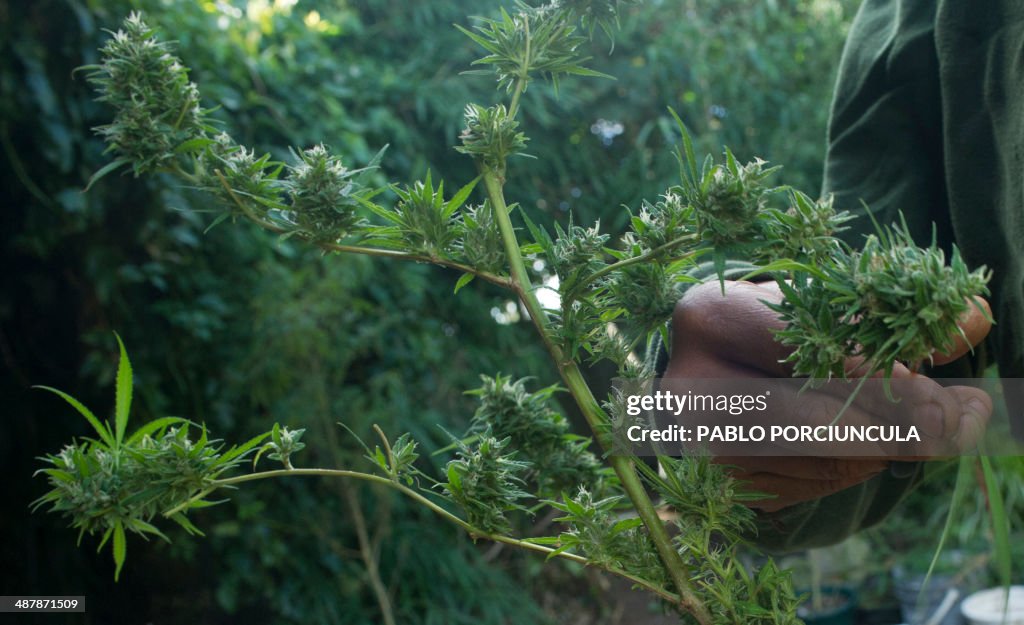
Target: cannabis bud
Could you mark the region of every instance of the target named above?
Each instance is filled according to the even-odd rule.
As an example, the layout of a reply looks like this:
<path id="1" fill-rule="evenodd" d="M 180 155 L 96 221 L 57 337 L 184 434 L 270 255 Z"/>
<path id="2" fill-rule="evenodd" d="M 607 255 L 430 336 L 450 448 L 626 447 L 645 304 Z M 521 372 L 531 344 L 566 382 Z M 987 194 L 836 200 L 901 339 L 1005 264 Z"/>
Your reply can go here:
<path id="1" fill-rule="evenodd" d="M 522 475 L 529 467 L 528 463 L 512 459 L 511 454 L 506 452 L 510 438 L 499 440 L 491 436 L 482 436 L 474 450 L 459 442 L 458 457 L 448 463 L 446 470 L 447 482 L 439 484 L 446 496 L 463 509 L 470 524 L 490 533 L 507 533 L 512 529 L 505 512 L 526 509 L 517 502 L 530 496 L 523 489 Z"/>
<path id="2" fill-rule="evenodd" d="M 513 382 L 509 377 L 499 375 L 494 378 L 482 376 L 483 386 L 468 393 L 479 397 L 480 404 L 472 420 L 470 432 L 508 439 L 521 458 L 529 463 L 530 467 L 524 474 L 524 478 L 537 484 L 537 492 L 544 496 L 552 496 L 564 490 L 574 490 L 582 484 L 593 484 L 597 478 L 600 464 L 594 455 L 588 451 L 589 439 L 573 435 L 565 418 L 548 406 L 556 387 L 549 387 L 532 393 L 526 390 L 525 378 Z"/>
<path id="3" fill-rule="evenodd" d="M 394 211 L 378 213 L 396 225 L 400 235 L 411 249 L 433 257 L 446 257 L 452 249 L 460 232 L 458 210 L 469 191 L 466 187 L 448 201 L 444 201 L 444 186 L 442 181 L 436 189 L 432 183 L 431 175 L 429 171 L 425 180 L 403 188 L 393 187 L 400 199 Z"/>
<path id="4" fill-rule="evenodd" d="M 944 253 L 934 241 L 928 248 L 917 248 L 904 224 L 868 237 L 861 252 L 839 249 L 817 267 L 820 273 L 813 281 L 802 275 L 790 284 L 779 283 L 785 299 L 774 307 L 788 326 L 776 334 L 781 341 L 796 348 L 790 358 L 796 374 L 819 379 L 844 375 L 844 360 L 855 355 L 867 357 L 865 376 L 878 370 L 890 374 L 894 361 L 916 364 L 929 359 L 935 350 L 950 351 L 962 332 L 957 323 L 974 303 L 974 298 L 988 293 L 987 283 L 992 273 L 983 267 L 970 272 L 955 246 L 948 267 Z"/>
<path id="5" fill-rule="evenodd" d="M 676 276 L 663 265 L 658 263 L 641 263 L 628 266 L 615 273 L 609 283 L 609 304 L 623 308 L 636 327 L 631 329 L 632 332 L 647 332 L 659 327 L 667 321 L 680 295 Z"/>
<path id="6" fill-rule="evenodd" d="M 487 108 L 474 104 L 468 104 L 464 116 L 466 126 L 460 136 L 463 145 L 455 148 L 461 153 L 469 155 L 489 169 L 500 173 L 504 172 L 506 160 L 509 156 L 521 152 L 527 141 L 526 135 L 518 131 L 519 123 L 510 116 L 504 105 L 497 105 Z"/>
<path id="7" fill-rule="evenodd" d="M 688 241 L 680 239 L 693 232 L 694 211 L 675 190 L 670 190 L 654 205 L 644 199 L 639 214 L 631 219 L 632 229 L 623 236 L 623 244 L 626 249 L 633 249 L 636 254 L 649 252 L 658 248 L 666 256 L 672 256 L 687 247 Z"/>
<path id="8" fill-rule="evenodd" d="M 254 458 L 254 466 L 264 452 L 268 452 L 268 458 L 281 462 L 286 469 L 293 470 L 290 460 L 291 455 L 300 451 L 305 448 L 305 444 L 300 441 L 306 429 L 302 428 L 293 430 L 275 423 L 271 432 L 271 440 L 264 444 Z"/>
<path id="9" fill-rule="evenodd" d="M 615 496 L 599 499 L 582 486 L 575 496 L 564 495 L 561 502 L 549 501 L 552 507 L 562 512 L 563 516 L 554 519 L 565 524 L 566 528 L 557 538 L 560 549 L 575 549 L 587 555 L 588 559 L 597 564 L 618 568 L 662 584 L 667 583 L 664 566 L 658 557 L 648 534 L 639 518 L 619 518 L 618 509 L 622 502 L 622 496 Z"/>
<path id="10" fill-rule="evenodd" d="M 856 298 L 847 315 L 851 320 L 861 316 L 858 338 L 864 342 L 863 348 L 866 353 L 893 351 L 896 359 L 915 364 L 929 358 L 934 350 L 949 351 L 955 346 L 956 337 L 963 334 L 957 323 L 973 304 L 973 297 L 989 293 L 986 284 L 992 275 L 985 267 L 970 272 L 955 246 L 947 266 L 944 252 L 933 242 L 929 248 L 916 247 L 904 228 L 868 238 L 853 275 Z"/>
<path id="11" fill-rule="evenodd" d="M 610 235 L 600 233 L 600 223 L 596 222 L 594 226 L 588 228 L 571 224 L 564 231 L 559 224 L 555 223 L 556 237 L 547 259 L 560 279 L 560 287 L 566 292 L 572 289 L 576 280 L 602 267 L 603 263 L 604 246 Z"/>
<path id="12" fill-rule="evenodd" d="M 698 191 L 691 200 L 701 238 L 720 248 L 751 241 L 761 236 L 763 222 L 759 218 L 766 207 L 768 194 L 774 190 L 766 186 L 765 180 L 777 168 L 764 168 L 765 161 L 758 159 L 739 167 L 730 151 L 726 151 L 726 165 L 714 165 L 705 172 Z"/>
<path id="13" fill-rule="evenodd" d="M 834 235 L 843 229 L 842 224 L 853 218 L 845 211 L 837 213 L 833 205 L 833 197 L 829 197 L 816 201 L 800 191 L 792 190 L 791 194 L 791 206 L 787 211 L 769 210 L 771 218 L 766 223 L 766 236 L 769 240 L 761 250 L 759 258 L 768 262 L 782 258 L 787 258 L 803 261 L 818 262 L 833 255 L 836 251 L 838 242 Z"/>
<path id="14" fill-rule="evenodd" d="M 498 225 L 494 218 L 493 209 L 486 199 L 482 205 L 467 208 L 463 213 L 462 220 L 463 225 L 461 246 L 463 255 L 468 263 L 480 270 L 495 273 L 503 272 L 506 265 L 506 257 Z"/>
<path id="15" fill-rule="evenodd" d="M 338 239 L 351 231 L 361 221 L 355 209 L 359 206 L 358 193 L 363 187 L 354 178 L 365 170 L 350 170 L 344 166 L 339 158 L 330 154 L 321 144 L 296 154 L 297 165 L 289 167 L 289 175 L 284 182 L 284 187 L 291 198 L 291 216 L 301 228 L 315 238 Z"/>
<path id="16" fill-rule="evenodd" d="M 198 158 L 197 177 L 204 189 L 215 196 L 235 214 L 240 214 L 243 203 L 251 209 L 259 208 L 262 212 L 271 207 L 264 203 L 258 204 L 250 200 L 254 198 L 275 198 L 279 197 L 278 182 L 272 170 L 269 154 L 257 157 L 254 151 L 238 144 L 226 132 L 216 136 Z"/>
<path id="17" fill-rule="evenodd" d="M 113 150 L 132 163 L 136 175 L 161 168 L 175 158 L 177 148 L 186 142 L 201 137 L 204 131 L 204 112 L 200 106 L 198 89 L 188 78 L 188 71 L 172 53 L 172 44 L 157 41 L 139 13 L 132 13 L 124 22 L 124 28 L 117 31 L 101 50 L 103 63 L 85 68 L 91 71 L 87 79 L 101 91 L 98 100 L 110 103 L 117 112 L 112 123 L 96 128 Z"/>

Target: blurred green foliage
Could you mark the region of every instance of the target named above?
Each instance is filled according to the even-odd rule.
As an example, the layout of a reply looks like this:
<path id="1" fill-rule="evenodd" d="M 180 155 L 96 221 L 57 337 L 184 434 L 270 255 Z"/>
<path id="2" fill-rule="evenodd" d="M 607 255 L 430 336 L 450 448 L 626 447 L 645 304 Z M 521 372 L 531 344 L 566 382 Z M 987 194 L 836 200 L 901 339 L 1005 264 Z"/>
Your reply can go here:
<path id="1" fill-rule="evenodd" d="M 116 356 L 111 329 L 123 336 L 136 366 L 136 423 L 170 413 L 205 422 L 217 436 L 241 440 L 275 422 L 307 429 L 303 462 L 325 466 L 358 465 L 362 450 L 336 421 L 367 437 L 374 422 L 390 433 L 409 431 L 424 447 L 423 462 L 444 463 L 429 453 L 450 442 L 440 427 L 464 431 L 475 404 L 461 392 L 479 385 L 478 373 L 553 378 L 528 328 L 512 323 L 505 297 L 478 281 L 451 298 L 457 275 L 426 266 L 382 264 L 366 258 L 326 258 L 253 229 L 223 224 L 211 230 L 201 197 L 163 180 L 108 176 L 86 195 L 80 189 L 107 160 L 90 129 L 110 120 L 74 67 L 93 62 L 106 33 L 134 8 L 177 45 L 215 114 L 238 140 L 287 161 L 290 147 L 307 148 L 321 141 L 355 167 L 390 143 L 382 168 L 390 180 L 410 180 L 432 170 L 455 188 L 475 176 L 471 161 L 453 150 L 467 101 L 491 101 L 493 78 L 459 75 L 474 57 L 473 44 L 451 26 L 472 14 L 493 15 L 496 0 L 396 3 L 390 0 L 286 1 L 0 0 L 0 183 L 7 205 L 1 213 L 0 392 L 5 412 L 0 452 L 9 486 L 0 525 L 2 570 L 0 585 L 12 593 L 89 595 L 89 622 L 139 621 L 170 613 L 177 622 L 378 623 L 382 586 L 399 623 L 543 622 L 546 617 L 506 569 L 533 565 L 517 558 L 486 562 L 482 551 L 425 513 L 369 486 L 304 481 L 242 491 L 232 504 L 205 512 L 212 540 L 133 545 L 136 569 L 112 586 L 108 560 L 77 549 L 57 517 L 29 516 L 27 507 L 44 486 L 28 478 L 38 455 L 57 450 L 69 431 L 87 435 L 79 420 L 52 397 L 27 390 L 32 383 L 59 387 L 97 408 L 114 405 L 107 395 Z M 551 86 L 535 82 L 524 95 L 524 127 L 534 159 L 514 159 L 507 193 L 543 222 L 565 221 L 568 209 L 614 235 L 643 197 L 653 199 L 675 179 L 676 166 L 666 147 L 676 139 L 666 106 L 678 109 L 704 150 L 729 143 L 739 158 L 762 157 L 788 165 L 780 179 L 807 188 L 817 187 L 829 93 L 852 0 L 696 3 L 652 1 L 625 9 L 616 42 L 597 36 L 591 65 L 618 80 L 563 80 L 557 97 Z"/>

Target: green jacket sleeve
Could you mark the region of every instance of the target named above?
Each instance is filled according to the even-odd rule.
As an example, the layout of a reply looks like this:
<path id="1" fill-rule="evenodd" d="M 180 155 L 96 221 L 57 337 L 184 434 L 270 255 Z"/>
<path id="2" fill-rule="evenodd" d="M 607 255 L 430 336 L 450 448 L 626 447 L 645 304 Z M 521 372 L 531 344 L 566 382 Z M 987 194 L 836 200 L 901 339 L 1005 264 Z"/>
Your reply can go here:
<path id="1" fill-rule="evenodd" d="M 1024 370 L 1024 147 L 1024 3 L 994 0 L 980 5 L 952 0 L 866 0 L 855 17 L 841 62 L 830 120 L 823 192 L 834 195 L 836 206 L 863 214 L 865 204 L 885 223 L 895 222 L 902 211 L 915 240 L 924 245 L 934 237 L 949 252 L 955 243 L 971 267 L 985 265 L 994 270 L 991 301 L 997 325 L 976 356 L 932 373 L 940 377 L 976 377 L 987 364 L 986 354 L 994 354 L 1002 377 L 1020 377 Z M 919 479 L 920 467 L 901 464 L 870 481 L 822 499 L 760 516 L 758 542 L 770 551 L 786 551 L 829 544 L 881 521 Z M 869 219 L 859 219 L 847 236 L 854 246 L 872 229 Z M 1018 406 L 1021 398 L 1007 398 Z M 1024 428 L 1014 427 L 1019 437 Z"/>

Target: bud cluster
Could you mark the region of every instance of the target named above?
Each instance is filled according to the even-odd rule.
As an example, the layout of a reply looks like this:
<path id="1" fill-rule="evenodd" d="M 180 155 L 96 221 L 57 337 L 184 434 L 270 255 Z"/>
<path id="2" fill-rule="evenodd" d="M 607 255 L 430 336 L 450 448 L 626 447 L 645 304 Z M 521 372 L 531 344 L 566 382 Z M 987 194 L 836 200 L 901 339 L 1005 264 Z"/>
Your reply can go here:
<path id="1" fill-rule="evenodd" d="M 632 229 L 623 235 L 623 247 L 637 254 L 658 250 L 666 257 L 672 257 L 682 250 L 693 247 L 692 243 L 681 239 L 695 232 L 695 217 L 693 207 L 683 201 L 682 196 L 673 189 L 665 193 L 659 201 L 654 204 L 644 200 L 638 215 L 631 218 Z"/>
<path id="2" fill-rule="evenodd" d="M 198 89 L 188 78 L 188 71 L 174 55 L 172 44 L 155 40 L 154 34 L 138 13 L 132 13 L 101 50 L 104 59 L 101 64 L 87 67 L 89 80 L 100 92 L 98 100 L 110 103 L 117 112 L 113 122 L 96 129 L 115 152 L 131 161 L 136 174 L 159 169 L 175 158 L 175 148 L 204 134 L 205 122 L 204 111 L 200 106 Z"/>
<path id="3" fill-rule="evenodd" d="M 350 170 L 343 165 L 340 158 L 329 153 L 323 143 L 296 154 L 296 164 L 288 167 L 289 176 L 283 181 L 284 189 L 292 199 L 289 208 L 290 214 L 302 230 L 315 238 L 338 239 L 351 232 L 361 220 L 357 212 L 359 204 L 359 194 L 363 187 L 356 177 L 365 170 Z"/>
<path id="4" fill-rule="evenodd" d="M 489 169 L 503 173 L 508 157 L 521 152 L 525 147 L 527 140 L 525 134 L 519 131 L 519 122 L 510 116 L 505 106 L 500 104 L 487 108 L 472 103 L 466 106 L 464 117 L 465 127 L 460 136 L 463 145 L 455 147 L 458 152 L 469 155 Z"/>
<path id="5" fill-rule="evenodd" d="M 548 407 L 554 386 L 531 393 L 526 390 L 524 378 L 513 382 L 509 377 L 499 375 L 494 378 L 482 376 L 483 386 L 468 393 L 478 396 L 480 403 L 472 419 L 470 432 L 500 438 L 509 438 L 512 446 L 522 459 L 530 463 L 530 468 L 524 477 L 530 482 L 535 483 L 539 497 L 552 497 L 565 490 L 574 490 L 582 484 L 594 484 L 597 479 L 600 463 L 588 449 L 590 440 L 572 434 L 566 418 Z"/>
<path id="6" fill-rule="evenodd" d="M 598 565 L 616 568 L 660 584 L 666 584 L 668 577 L 641 519 L 634 517 L 621 518 L 618 513 L 624 497 L 614 496 L 597 499 L 588 489 L 580 487 L 574 496 L 563 495 L 562 500 L 548 502 L 564 514 L 555 520 L 565 524 L 565 528 L 558 537 L 559 549 L 573 549 L 586 555 L 590 561 Z"/>
<path id="7" fill-rule="evenodd" d="M 506 513 L 515 510 L 526 510 L 518 501 L 530 497 L 523 489 L 525 483 L 522 477 L 529 468 L 528 463 L 513 459 L 514 452 L 508 450 L 510 438 L 499 440 L 491 436 L 482 436 L 473 449 L 460 442 L 458 456 L 447 464 L 446 471 L 447 481 L 439 484 L 445 496 L 463 509 L 470 524 L 489 533 L 507 533 L 512 529 Z"/>
<path id="8" fill-rule="evenodd" d="M 483 271 L 494 273 L 500 273 L 504 271 L 507 263 L 499 228 L 494 215 L 493 208 L 486 199 L 481 205 L 466 207 L 462 214 L 462 232 L 461 247 L 462 255 L 469 264 Z"/>
<path id="9" fill-rule="evenodd" d="M 970 271 L 955 246 L 947 265 L 945 253 L 933 242 L 928 248 L 920 248 L 913 241 L 904 224 L 868 237 L 861 252 L 840 248 L 817 266 L 819 274 L 814 278 L 799 271 L 792 283 L 780 283 L 785 298 L 775 308 L 788 326 L 776 334 L 784 344 L 795 348 L 790 358 L 796 374 L 821 379 L 844 375 L 844 362 L 851 357 L 864 357 L 868 373 L 879 371 L 890 372 L 895 361 L 915 364 L 929 360 L 936 351 L 951 351 L 962 331 L 957 324 L 972 306 L 981 308 L 974 298 L 988 294 L 987 283 L 992 273 L 983 267 Z"/>
<path id="10" fill-rule="evenodd" d="M 79 442 L 65 447 L 60 453 L 42 458 L 50 467 L 41 471 L 49 476 L 52 490 L 35 502 L 36 507 L 50 503 L 50 509 L 70 517 L 72 527 L 78 528 L 83 535 L 101 532 L 108 538 L 111 529 L 120 524 L 126 530 L 163 536 L 149 521 L 166 510 L 189 500 L 192 496 L 206 488 L 218 475 L 236 463 L 224 461 L 216 442 L 207 440 L 205 430 L 198 440 L 190 439 L 187 425 L 167 428 L 151 436 L 147 434 L 114 449 L 98 441 Z M 191 532 L 194 528 L 183 515 L 174 515 L 174 519 Z"/>

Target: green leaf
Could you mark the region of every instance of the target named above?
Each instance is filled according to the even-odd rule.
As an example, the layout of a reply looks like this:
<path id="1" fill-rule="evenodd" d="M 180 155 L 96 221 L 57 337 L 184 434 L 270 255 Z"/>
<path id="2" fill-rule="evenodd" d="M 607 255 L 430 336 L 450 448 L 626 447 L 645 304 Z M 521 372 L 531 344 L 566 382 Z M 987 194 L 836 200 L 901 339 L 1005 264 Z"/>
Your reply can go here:
<path id="1" fill-rule="evenodd" d="M 132 160 L 126 157 L 121 157 L 109 163 L 93 174 L 93 175 L 89 180 L 83 192 L 89 191 L 94 184 L 108 174 L 114 171 L 122 166 L 130 163 Z"/>
<path id="2" fill-rule="evenodd" d="M 137 532 L 145 537 L 145 534 L 152 534 L 157 536 L 170 543 L 170 539 L 157 528 L 151 524 L 141 519 L 133 518 L 128 520 L 129 528 Z"/>
<path id="3" fill-rule="evenodd" d="M 456 24 L 454 26 L 461 32 L 489 52 L 496 54 L 498 53 L 498 49 L 492 42 L 481 36 L 467 29 L 460 25 Z"/>
<path id="4" fill-rule="evenodd" d="M 443 216 L 450 217 L 457 209 L 463 205 L 481 178 L 478 176 L 463 187 L 447 202 Z"/>
<path id="5" fill-rule="evenodd" d="M 240 446 L 233 447 L 217 460 L 213 466 L 217 466 L 229 462 L 251 450 L 269 436 L 269 431 L 252 438 Z"/>
<path id="6" fill-rule="evenodd" d="M 218 225 L 226 220 L 232 216 L 232 214 L 229 210 L 221 213 L 203 230 L 203 234 L 206 234 L 216 227 Z"/>
<path id="7" fill-rule="evenodd" d="M 639 518 L 627 518 L 619 521 L 614 524 L 611 529 L 611 534 L 617 534 L 630 529 L 642 526 L 643 524 L 643 520 Z"/>
<path id="8" fill-rule="evenodd" d="M 990 509 L 993 537 L 993 549 L 995 553 L 996 567 L 1002 586 L 1007 587 L 1011 584 L 1012 570 L 1012 562 L 1010 552 L 1009 522 L 999 482 L 992 467 L 990 458 L 986 455 L 979 455 Z M 979 450 L 984 454 L 984 450 Z"/>
<path id="9" fill-rule="evenodd" d="M 467 285 L 475 278 L 475 274 L 465 273 L 459 279 L 453 292 L 457 294 L 463 287 Z"/>
<path id="10" fill-rule="evenodd" d="M 97 548 L 97 552 L 98 554 L 109 540 L 113 533 L 113 528 L 108 528 L 105 532 Z"/>
<path id="11" fill-rule="evenodd" d="M 152 433 L 160 429 L 168 426 L 177 424 L 188 423 L 188 420 L 178 417 L 163 417 L 145 424 L 139 428 L 128 438 L 127 443 L 132 444 L 140 441 L 143 437 Z"/>
<path id="12" fill-rule="evenodd" d="M 970 491 L 973 474 L 973 459 L 969 457 L 960 457 L 958 472 L 950 503 L 950 507 L 937 545 L 923 582 L 922 587 L 927 588 L 946 542 L 952 531 L 954 519 L 964 502 L 966 494 Z"/>
<path id="13" fill-rule="evenodd" d="M 133 378 L 131 365 L 123 343 L 119 336 L 115 333 L 116 338 L 119 346 L 120 354 L 116 380 L 115 415 L 115 439 L 117 447 L 122 443 L 127 426 L 132 398 L 132 384 Z"/>
<path id="14" fill-rule="evenodd" d="M 374 169 L 378 167 L 390 145 L 391 144 L 385 144 L 370 160 L 367 164 L 361 171 L 366 171 Z M 375 195 L 379 190 L 373 194 Z"/>
<path id="15" fill-rule="evenodd" d="M 796 261 L 787 259 L 781 259 L 759 267 L 737 279 L 743 281 L 751 280 L 752 278 L 774 272 L 781 272 L 798 271 L 805 272 L 824 281 L 828 279 L 827 275 L 817 267 Z"/>
<path id="16" fill-rule="evenodd" d="M 200 530 L 182 513 L 177 513 L 169 517 L 174 521 L 180 525 L 185 531 L 191 535 L 195 535 L 204 536 L 205 534 Z"/>
<path id="17" fill-rule="evenodd" d="M 562 69 L 565 73 L 589 77 L 605 78 L 606 79 L 617 80 L 614 76 L 580 66 L 570 66 Z"/>
<path id="18" fill-rule="evenodd" d="M 216 141 L 207 137 L 198 137 L 183 142 L 177 146 L 173 150 L 176 154 L 197 152 L 217 142 Z"/>
<path id="19" fill-rule="evenodd" d="M 101 423 L 97 417 L 87 408 L 77 400 L 66 393 L 51 387 L 38 385 L 33 387 L 51 392 L 61 397 L 74 408 L 90 423 L 101 439 L 109 448 L 115 447 L 114 438 L 108 426 Z"/>
<path id="20" fill-rule="evenodd" d="M 229 499 L 211 500 L 200 499 L 189 502 L 187 509 L 199 509 L 216 506 L 225 503 L 229 501 Z"/>
<path id="21" fill-rule="evenodd" d="M 115 570 L 115 582 L 118 581 L 120 573 L 126 558 L 126 538 L 124 528 L 121 521 L 117 521 L 113 529 L 113 555 L 116 567 Z"/>
<path id="22" fill-rule="evenodd" d="M 678 115 L 675 110 L 670 107 L 668 110 L 675 121 L 682 135 L 685 158 L 685 166 L 688 170 L 688 176 L 694 185 L 698 184 L 699 176 L 696 165 L 696 159 L 690 134 L 686 126 Z M 684 158 L 679 158 L 681 170 L 684 166 Z"/>

